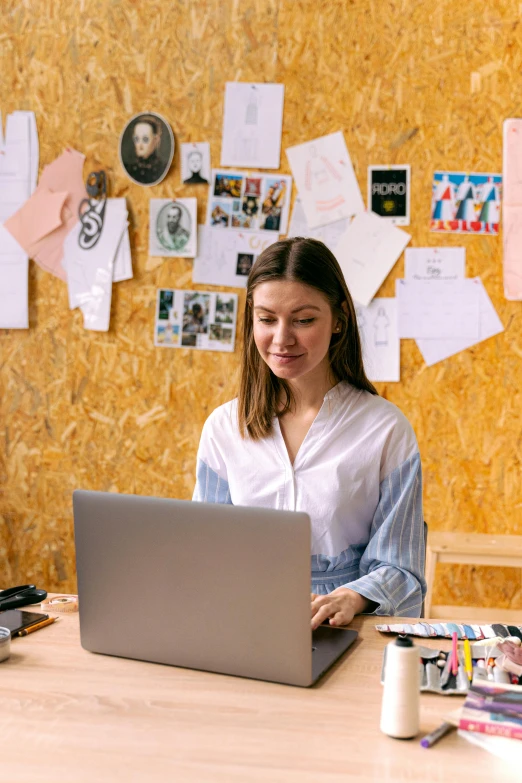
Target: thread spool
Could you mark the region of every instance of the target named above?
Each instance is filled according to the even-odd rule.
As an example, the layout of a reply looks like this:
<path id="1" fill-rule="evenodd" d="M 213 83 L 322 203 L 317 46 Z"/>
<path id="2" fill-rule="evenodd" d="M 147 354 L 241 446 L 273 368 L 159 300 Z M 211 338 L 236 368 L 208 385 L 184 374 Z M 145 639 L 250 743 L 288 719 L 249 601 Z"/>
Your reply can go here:
<path id="1" fill-rule="evenodd" d="M 420 713 L 420 704 L 419 651 L 408 636 L 398 636 L 396 640 L 388 644 L 386 648 L 386 657 L 380 728 L 382 732 L 394 738 L 401 739 L 409 739 L 414 737 L 419 733 Z"/>
<path id="2" fill-rule="evenodd" d="M 51 599 L 45 601 L 40 604 L 43 611 L 48 612 L 46 611 L 61 613 L 69 613 L 78 611 L 78 600 L 77 596 L 56 596 Z"/>
<path id="3" fill-rule="evenodd" d="M 10 650 L 11 634 L 9 629 L 4 627 L 0 627 L 0 662 L 9 658 L 10 656 Z"/>

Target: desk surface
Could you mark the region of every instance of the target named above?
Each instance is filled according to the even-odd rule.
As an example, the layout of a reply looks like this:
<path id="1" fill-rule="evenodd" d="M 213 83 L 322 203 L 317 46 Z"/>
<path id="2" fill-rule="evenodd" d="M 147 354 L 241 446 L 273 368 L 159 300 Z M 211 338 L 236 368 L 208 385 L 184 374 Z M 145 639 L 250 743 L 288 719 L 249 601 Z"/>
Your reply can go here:
<path id="1" fill-rule="evenodd" d="M 81 649 L 77 613 L 26 637 L 13 639 L 10 659 L 0 664 L 0 781 L 60 782 L 101 781 L 167 781 L 205 783 L 254 783 L 258 781 L 312 783 L 351 781 L 401 781 L 434 783 L 473 778 L 474 782 L 521 780 L 507 763 L 463 740 L 454 732 L 428 751 L 420 747 L 419 740 L 396 741 L 379 732 L 381 689 L 379 682 L 383 647 L 391 638 L 374 630 L 375 617 L 359 617 L 350 625 L 361 633 L 357 644 L 315 687 L 304 689 L 93 654 Z M 421 729 L 424 734 L 438 726 L 445 714 L 461 705 L 462 698 L 421 694 Z M 448 650 L 450 642 L 436 638 L 425 643 Z"/>

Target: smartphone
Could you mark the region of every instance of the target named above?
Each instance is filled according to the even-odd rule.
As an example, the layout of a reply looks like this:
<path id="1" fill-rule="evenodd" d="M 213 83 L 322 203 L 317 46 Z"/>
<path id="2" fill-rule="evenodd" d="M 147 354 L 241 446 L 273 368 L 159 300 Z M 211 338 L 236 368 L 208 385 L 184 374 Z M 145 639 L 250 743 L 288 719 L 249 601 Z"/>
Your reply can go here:
<path id="1" fill-rule="evenodd" d="M 21 610 L 13 609 L 0 612 L 0 627 L 4 627 L 9 629 L 11 633 L 11 637 L 16 636 L 18 632 L 40 621 L 47 619 L 50 615 Z"/>

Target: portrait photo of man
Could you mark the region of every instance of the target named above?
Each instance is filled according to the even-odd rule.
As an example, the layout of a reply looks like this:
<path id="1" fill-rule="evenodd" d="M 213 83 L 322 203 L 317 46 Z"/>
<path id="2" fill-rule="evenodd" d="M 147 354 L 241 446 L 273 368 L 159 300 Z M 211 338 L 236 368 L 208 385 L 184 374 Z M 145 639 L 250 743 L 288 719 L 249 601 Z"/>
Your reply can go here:
<path id="1" fill-rule="evenodd" d="M 181 146 L 181 172 L 183 184 L 193 185 L 194 184 L 209 184 L 211 167 L 210 166 L 210 146 L 208 142 L 184 143 Z"/>
<path id="2" fill-rule="evenodd" d="M 153 113 L 142 113 L 134 117 L 127 123 L 120 140 L 120 160 L 125 171 L 130 178 L 138 184 L 149 186 L 157 184 L 165 177 L 171 164 L 174 151 L 174 138 L 169 125 L 162 117 Z"/>
<path id="3" fill-rule="evenodd" d="M 157 235 L 161 244 L 165 249 L 175 251 L 183 251 L 188 242 L 191 234 L 190 216 L 183 205 L 175 202 L 165 207 L 159 212 L 157 220 Z"/>

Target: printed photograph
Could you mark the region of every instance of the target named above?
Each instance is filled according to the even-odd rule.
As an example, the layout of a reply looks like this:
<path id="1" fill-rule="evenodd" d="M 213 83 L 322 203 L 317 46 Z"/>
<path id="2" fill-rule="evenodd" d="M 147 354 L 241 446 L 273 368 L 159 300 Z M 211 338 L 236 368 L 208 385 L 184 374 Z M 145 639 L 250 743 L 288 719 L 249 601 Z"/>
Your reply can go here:
<path id="1" fill-rule="evenodd" d="M 156 113 L 149 112 L 137 114 L 129 120 L 120 137 L 119 154 L 121 164 L 128 177 L 137 184 L 148 186 L 156 185 L 163 180 L 169 170 L 174 152 L 174 138 L 171 128 L 165 119 Z"/>
<path id="2" fill-rule="evenodd" d="M 409 209 L 410 200 L 409 196 L 410 184 L 410 167 L 395 165 L 393 166 L 369 166 L 368 171 L 368 204 L 371 211 L 381 217 L 389 219 L 396 225 L 409 225 L 410 220 Z"/>
<path id="3" fill-rule="evenodd" d="M 221 197 L 240 198 L 243 180 L 243 177 L 239 175 L 216 174 L 214 188 L 214 197 Z"/>
<path id="4" fill-rule="evenodd" d="M 237 275 L 248 276 L 254 262 L 255 258 L 254 254 L 246 253 L 239 253 L 237 257 L 236 273 Z"/>
<path id="5" fill-rule="evenodd" d="M 162 207 L 157 216 L 156 221 L 156 235 L 159 242 L 164 249 L 171 251 L 183 251 L 190 241 L 193 229 L 191 216 L 185 205 L 176 201 L 174 201 Z"/>
<path id="6" fill-rule="evenodd" d="M 159 295 L 158 320 L 169 320 L 169 314 L 173 307 L 174 294 L 174 290 L 160 290 Z"/>
<path id="7" fill-rule="evenodd" d="M 208 142 L 199 142 L 197 143 L 183 143 L 181 146 L 181 164 L 182 180 L 183 184 L 209 184 L 211 175 L 210 152 L 210 146 Z"/>
<path id="8" fill-rule="evenodd" d="M 215 321 L 217 323 L 233 323 L 235 310 L 236 298 L 232 296 L 228 296 L 225 294 L 216 294 Z"/>
<path id="9" fill-rule="evenodd" d="M 280 231 L 282 210 L 286 199 L 287 184 L 285 180 L 274 178 L 267 178 L 265 182 L 265 193 L 262 202 L 260 228 L 264 230 L 273 230 Z"/>
<path id="10" fill-rule="evenodd" d="M 253 195 L 246 195 L 243 200 L 243 206 L 242 210 L 245 215 L 250 218 L 255 218 L 259 210 L 259 198 Z"/>
<path id="11" fill-rule="evenodd" d="M 210 220 L 212 226 L 216 226 L 229 227 L 231 223 L 231 204 L 217 202 L 213 202 L 211 211 Z"/>
<path id="12" fill-rule="evenodd" d="M 233 228 L 244 228 L 242 229 L 252 228 L 254 225 L 254 218 L 240 213 L 232 215 L 231 224 Z"/>
<path id="13" fill-rule="evenodd" d="M 261 196 L 262 178 L 250 178 L 246 177 L 245 194 L 259 198 Z"/>
<path id="14" fill-rule="evenodd" d="M 173 325 L 168 323 L 164 325 L 158 324 L 156 331 L 156 345 L 175 346 L 179 345 L 179 325 Z"/>
<path id="15" fill-rule="evenodd" d="M 233 330 L 229 327 L 224 327 L 219 324 L 211 324 L 209 328 L 209 341 L 215 341 L 227 344 L 230 344 L 232 341 Z"/>
<path id="16" fill-rule="evenodd" d="M 187 346 L 195 346 L 197 342 L 197 334 L 207 334 L 208 330 L 209 313 L 210 305 L 210 294 L 204 294 L 197 292 L 189 292 L 184 295 L 182 331 L 182 345 Z"/>

